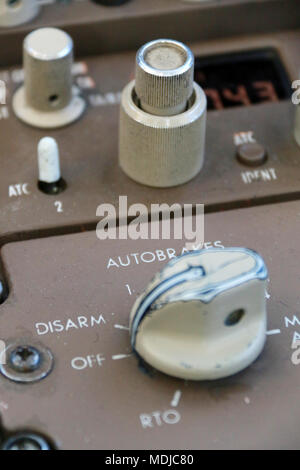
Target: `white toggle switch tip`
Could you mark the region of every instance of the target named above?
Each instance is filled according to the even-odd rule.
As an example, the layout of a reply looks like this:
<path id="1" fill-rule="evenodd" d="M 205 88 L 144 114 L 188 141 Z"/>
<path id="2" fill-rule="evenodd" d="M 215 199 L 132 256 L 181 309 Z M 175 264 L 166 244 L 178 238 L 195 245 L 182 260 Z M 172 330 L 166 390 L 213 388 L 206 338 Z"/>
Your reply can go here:
<path id="1" fill-rule="evenodd" d="M 194 57 L 190 49 L 180 42 L 168 39 L 159 39 L 146 44 L 138 51 L 136 59 L 136 79 L 131 82 L 124 88 L 121 99 L 119 138 L 119 163 L 124 172 L 133 180 L 145 185 L 155 187 L 170 187 L 180 185 L 189 181 L 199 173 L 203 166 L 205 145 L 207 100 L 204 92 L 200 86 L 194 82 Z"/>
<path id="2" fill-rule="evenodd" d="M 39 181 L 47 183 L 54 183 L 60 180 L 61 176 L 60 171 L 60 162 L 59 151 L 58 146 L 56 140 L 50 137 L 44 137 L 39 141 L 38 148 L 38 159 L 39 177 Z"/>

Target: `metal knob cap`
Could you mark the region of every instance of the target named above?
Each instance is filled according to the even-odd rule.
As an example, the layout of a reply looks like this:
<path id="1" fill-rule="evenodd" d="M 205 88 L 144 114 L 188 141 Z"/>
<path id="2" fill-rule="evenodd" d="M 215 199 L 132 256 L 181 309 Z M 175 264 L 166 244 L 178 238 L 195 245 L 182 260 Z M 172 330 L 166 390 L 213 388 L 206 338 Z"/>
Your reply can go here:
<path id="1" fill-rule="evenodd" d="M 159 39 L 146 44 L 137 52 L 136 61 L 136 79 L 135 90 L 142 109 L 153 115 L 170 116 L 184 112 L 186 110 L 188 101 L 193 93 L 194 61 L 193 54 L 187 46 L 175 40 Z"/>
<path id="2" fill-rule="evenodd" d="M 85 108 L 84 100 L 74 94 L 72 73 L 73 55 L 73 40 L 66 32 L 56 28 L 40 28 L 27 35 L 23 44 L 23 57 L 25 76 L 24 86 L 15 93 L 13 104 L 15 112 L 19 118 L 28 123 L 37 127 L 50 128 L 65 125 L 73 121 L 79 117 Z"/>

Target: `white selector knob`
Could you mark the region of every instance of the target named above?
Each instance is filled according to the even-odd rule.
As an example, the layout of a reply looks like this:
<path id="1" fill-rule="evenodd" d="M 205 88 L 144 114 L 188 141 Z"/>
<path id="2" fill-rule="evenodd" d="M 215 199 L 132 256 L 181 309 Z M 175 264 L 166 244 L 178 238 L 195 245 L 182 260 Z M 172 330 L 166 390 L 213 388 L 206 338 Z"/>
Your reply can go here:
<path id="1" fill-rule="evenodd" d="M 72 85 L 73 43 L 71 37 L 63 31 L 56 28 L 40 28 L 26 36 L 23 46 L 23 57 L 25 77 L 24 86 L 17 90 L 13 99 L 14 111 L 19 118 L 27 123 L 36 127 L 47 128 L 61 127 L 78 119 L 85 109 L 85 102 L 78 94 Z"/>
<path id="2" fill-rule="evenodd" d="M 300 146 L 300 103 L 296 105 L 296 112 L 295 129 L 295 138 L 299 146 Z"/>
<path id="3" fill-rule="evenodd" d="M 243 248 L 225 248 L 204 250 L 184 255 L 173 260 L 159 273 L 153 279 L 135 303 L 131 313 L 130 322 L 131 345 L 134 351 L 145 363 L 169 375 L 183 379 L 200 380 L 213 380 L 229 376 L 238 372 L 250 365 L 258 356 L 264 347 L 266 336 L 266 285 L 268 274 L 264 261 L 256 252 Z"/>
<path id="4" fill-rule="evenodd" d="M 135 181 L 152 187 L 168 187 L 183 184 L 196 176 L 203 166 L 206 123 L 206 113 L 207 101 L 204 92 L 194 81 L 194 56 L 188 47 L 178 41 L 163 39 L 159 39 L 143 46 L 138 52 L 136 58 L 136 80 L 128 84 L 122 93 L 120 117 L 119 162 L 124 172 Z"/>
<path id="5" fill-rule="evenodd" d="M 31 20 L 36 17 L 39 12 L 40 8 L 37 0 L 0 0 L 0 27 L 10 27 L 19 25 L 27 22 Z"/>

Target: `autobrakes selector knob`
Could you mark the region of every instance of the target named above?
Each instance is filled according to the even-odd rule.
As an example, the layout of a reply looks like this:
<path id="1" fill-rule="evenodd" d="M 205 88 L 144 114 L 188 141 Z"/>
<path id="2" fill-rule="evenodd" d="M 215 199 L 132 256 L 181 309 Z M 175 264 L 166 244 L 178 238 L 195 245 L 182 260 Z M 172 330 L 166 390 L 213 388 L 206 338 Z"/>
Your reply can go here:
<path id="1" fill-rule="evenodd" d="M 121 167 L 127 175 L 136 181 L 143 184 L 156 187 L 168 187 L 182 184 L 193 178 L 202 168 L 204 157 L 207 100 L 203 91 L 194 81 L 194 56 L 188 47 L 177 41 L 165 39 L 159 39 L 146 44 L 137 52 L 136 61 L 136 80 L 128 84 L 122 93 L 120 119 L 119 160 Z"/>
<path id="2" fill-rule="evenodd" d="M 24 85 L 17 90 L 13 98 L 13 108 L 18 118 L 33 126 L 43 128 L 54 128 L 64 126 L 78 119 L 85 109 L 85 102 L 73 86 L 72 72 L 73 56 L 73 41 L 67 33 L 57 28 L 40 28 L 27 35 L 23 44 L 23 57 L 25 77 Z"/>
<path id="3" fill-rule="evenodd" d="M 266 336 L 266 285 L 268 274 L 264 261 L 256 252 L 244 248 L 206 249 L 181 256 L 169 262 L 163 270 L 157 274 L 134 304 L 130 318 L 130 330 L 132 349 L 146 363 L 158 370 L 172 376 L 184 379 L 199 380 L 213 380 L 229 376 L 238 372 L 250 365 L 262 351 Z"/>

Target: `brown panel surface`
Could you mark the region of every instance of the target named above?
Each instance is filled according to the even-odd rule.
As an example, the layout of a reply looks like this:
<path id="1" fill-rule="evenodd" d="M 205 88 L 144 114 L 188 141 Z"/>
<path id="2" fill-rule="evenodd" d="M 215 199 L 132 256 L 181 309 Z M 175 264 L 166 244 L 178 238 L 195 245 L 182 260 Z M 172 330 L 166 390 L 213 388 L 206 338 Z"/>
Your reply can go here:
<path id="1" fill-rule="evenodd" d="M 55 366 L 51 375 L 43 381 L 34 385 L 16 385 L 2 378 L 0 382 L 2 414 L 5 428 L 12 429 L 28 427 L 51 436 L 59 448 L 150 449 L 185 448 L 193 449 L 236 448 L 288 449 L 299 447 L 299 420 L 298 391 L 300 384 L 299 369 L 291 361 L 291 344 L 300 324 L 299 297 L 299 202 L 279 204 L 206 215 L 205 238 L 208 245 L 245 246 L 259 251 L 263 256 L 269 269 L 270 277 L 268 308 L 268 330 L 272 332 L 262 355 L 249 369 L 231 378 L 211 383 L 191 383 L 169 378 L 158 373 L 151 377 L 139 369 L 135 356 L 116 360 L 115 355 L 131 354 L 128 332 L 115 326 L 127 327 L 129 312 L 135 298 L 157 270 L 165 264 L 164 260 L 151 263 L 144 263 L 142 259 L 150 260 L 153 255 L 144 253 L 175 248 L 178 254 L 184 242 L 172 241 L 98 241 L 95 232 L 8 244 L 1 250 L 10 287 L 10 297 L 0 308 L 1 339 L 20 338 L 38 340 L 51 349 L 55 357 Z M 71 367 L 72 358 L 99 354 L 104 360 L 99 367 L 96 363 L 80 371 Z M 175 408 L 171 403 L 176 390 L 182 391 L 181 400 L 175 409 L 180 415 L 180 422 L 167 425 L 166 411 Z M 52 322 L 59 319 L 64 327 L 63 331 L 38 335 L 36 324 Z M 126 265 L 126 255 L 130 255 L 130 266 L 106 268 L 110 257 L 117 262 L 119 255 Z M 140 417 L 144 413 L 152 415 L 153 428 L 142 428 Z M 78 316 L 86 316 L 88 327 L 78 328 Z M 91 316 L 98 319 L 101 314 L 105 320 L 91 327 Z M 71 318 L 75 325 L 66 331 L 67 320 Z M 39 325 L 41 333 L 46 327 Z M 132 292 L 130 296 L 127 284 Z"/>
<path id="2" fill-rule="evenodd" d="M 69 3 L 57 2 L 42 6 L 39 16 L 29 23 L 15 28 L 0 28 L 0 42 L 6 46 L 0 49 L 0 60 L 2 64 L 12 64 L 21 60 L 21 43 L 25 35 L 33 29 L 50 25 L 64 28 L 74 37 L 80 54 L 87 55 L 119 51 L 136 48 L 151 37 L 170 36 L 177 35 L 182 41 L 192 41 L 228 37 L 233 35 L 254 34 L 276 31 L 282 31 L 299 27 L 300 17 L 300 10 L 295 7 L 295 0 L 214 0 L 194 3 L 190 3 L 179 0 L 132 0 L 119 7 L 107 7 L 95 4 L 90 0 L 74 0 Z"/>
<path id="3" fill-rule="evenodd" d="M 109 202 L 117 206 L 119 195 L 127 195 L 129 204 L 137 202 L 148 205 L 161 202 L 174 203 L 205 203 L 208 210 L 212 211 L 279 200 L 299 198 L 300 178 L 299 162 L 300 150 L 293 139 L 293 131 L 295 107 L 290 100 L 208 113 L 206 160 L 202 172 L 192 181 L 180 187 L 168 189 L 154 189 L 141 186 L 127 178 L 118 166 L 118 124 L 119 106 L 109 102 L 119 100 L 119 92 L 128 81 L 134 68 L 134 52 L 94 57 L 87 60 L 88 74 L 95 82 L 95 88 L 84 91 L 90 105 L 80 121 L 65 128 L 49 132 L 31 128 L 17 120 L 11 109 L 10 102 L 13 90 L 17 85 L 10 80 L 17 76 L 16 70 L 8 75 L 9 92 L 8 103 L 9 119 L 0 119 L 1 145 L 0 199 L 0 243 L 10 239 L 16 239 L 35 234 L 67 232 L 82 225 L 89 226 L 96 222 L 96 208 L 100 203 Z M 192 44 L 193 52 L 203 55 L 231 51 L 260 48 L 268 46 L 277 48 L 292 79 L 296 79 L 300 63 L 298 48 L 300 33 L 290 33 L 270 36 L 258 36 L 254 39 L 244 38 L 219 42 Z M 56 197 L 43 194 L 37 189 L 37 178 L 36 147 L 39 140 L 44 134 L 54 136 L 57 140 L 61 150 L 62 173 L 68 185 L 67 190 Z M 243 181 L 243 173 L 257 170 L 238 163 L 235 157 L 236 148 L 233 142 L 234 133 L 253 130 L 255 138 L 267 148 L 269 155 L 268 161 L 257 169 L 259 178 L 250 184 Z M 9 196 L 9 186 L 27 183 L 30 195 Z M 57 212 L 57 201 L 62 203 L 63 212 Z M 96 100 L 102 104 L 98 106 L 90 106 Z M 76 80 L 87 76 L 81 74 Z"/>

